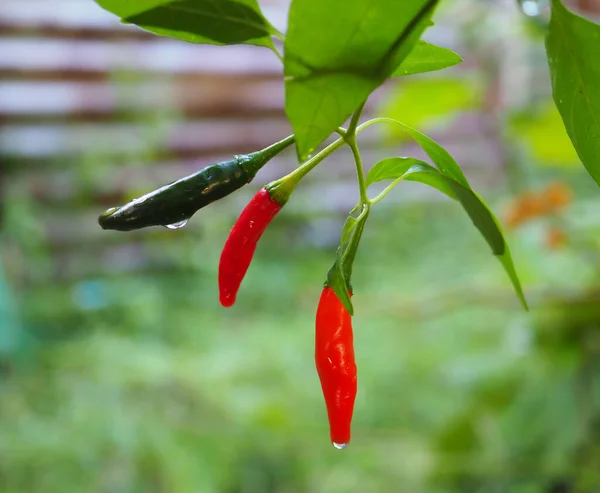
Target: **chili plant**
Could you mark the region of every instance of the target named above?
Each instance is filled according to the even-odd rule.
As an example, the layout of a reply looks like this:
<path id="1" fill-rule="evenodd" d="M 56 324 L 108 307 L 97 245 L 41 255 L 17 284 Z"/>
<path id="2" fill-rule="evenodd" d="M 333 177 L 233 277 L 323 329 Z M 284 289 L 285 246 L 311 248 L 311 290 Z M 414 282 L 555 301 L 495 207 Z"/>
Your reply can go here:
<path id="1" fill-rule="evenodd" d="M 289 9 L 287 33 L 280 32 L 264 17 L 256 0 L 96 0 L 103 7 L 127 22 L 154 33 L 194 43 L 225 45 L 244 43 L 271 50 L 282 61 L 286 113 L 295 134 L 263 150 L 217 163 L 119 207 L 109 209 L 98 218 L 102 228 L 128 231 L 155 225 L 182 227 L 197 210 L 230 194 L 252 180 L 260 168 L 294 142 L 300 165 L 291 173 L 263 187 L 244 210 L 230 233 L 222 254 L 219 269 L 220 302 L 225 306 L 232 306 L 262 233 L 305 176 L 340 148 L 348 145 L 354 158 L 359 195 L 358 204 L 348 213 L 333 264 L 327 276 L 317 314 L 315 359 L 330 419 L 331 439 L 337 448 L 344 448 L 350 440 L 350 425 L 356 391 L 356 377 L 351 318 L 353 312 L 352 266 L 370 213 L 396 186 L 406 181 L 416 181 L 434 188 L 460 204 L 504 268 L 523 307 L 527 305 L 508 246 L 496 217 L 473 189 L 455 159 L 433 139 L 398 120 L 378 117 L 360 123 L 361 113 L 371 93 L 389 79 L 444 69 L 463 61 L 455 52 L 419 39 L 432 22 L 439 0 L 344 0 L 293 0 Z M 581 47 L 592 37 L 600 45 L 600 27 L 569 12 L 558 0 L 554 0 L 547 44 L 555 99 L 578 153 L 592 176 L 600 183 L 600 64 L 589 64 L 592 56 L 599 60 L 598 47 Z M 406 156 L 392 156 L 375 163 L 365 175 L 359 144 L 359 134 L 374 125 L 394 125 L 417 143 L 428 157 L 428 161 Z M 385 180 L 391 183 L 375 197 L 369 195 L 369 186 Z M 322 143 L 335 132 L 338 140 L 318 150 Z"/>

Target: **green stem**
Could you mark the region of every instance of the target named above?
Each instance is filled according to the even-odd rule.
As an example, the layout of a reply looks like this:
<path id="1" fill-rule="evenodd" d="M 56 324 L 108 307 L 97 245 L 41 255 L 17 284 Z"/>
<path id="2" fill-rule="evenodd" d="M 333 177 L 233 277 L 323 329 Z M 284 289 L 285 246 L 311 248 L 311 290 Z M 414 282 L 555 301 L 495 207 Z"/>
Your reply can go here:
<path id="1" fill-rule="evenodd" d="M 242 165 L 248 176 L 253 178 L 264 165 L 277 155 L 295 142 L 295 137 L 293 134 L 263 149 L 244 156 L 239 156 L 242 161 Z"/>
<path id="2" fill-rule="evenodd" d="M 396 120 L 386 117 L 377 117 L 369 120 L 358 126 L 356 131 L 359 133 L 363 130 L 375 124 L 380 123 L 392 123 L 396 124 Z"/>
<path id="3" fill-rule="evenodd" d="M 364 172 L 360 152 L 358 146 L 356 142 L 356 137 L 355 135 L 350 139 L 346 139 L 347 144 L 349 145 L 352 151 L 355 160 L 361 204 L 368 204 L 369 200 L 367 194 Z"/>
<path id="4" fill-rule="evenodd" d="M 282 205 L 286 203 L 299 181 L 326 158 L 344 145 L 344 140 L 341 138 L 335 141 L 324 149 L 301 165 L 296 170 L 268 185 L 267 187 L 272 198 L 277 201 Z"/>
<path id="5" fill-rule="evenodd" d="M 352 116 L 349 126 L 343 138 L 347 145 L 350 147 L 354 157 L 356 168 L 360 196 L 360 200 L 362 205 L 370 203 L 367 194 L 364 172 L 362 161 L 356 138 L 359 118 L 364 107 L 365 103 L 362 103 Z"/>
<path id="6" fill-rule="evenodd" d="M 266 187 L 273 199 L 278 201 L 282 205 L 286 203 L 299 181 L 311 171 L 327 157 L 340 148 L 346 143 L 351 149 L 355 159 L 361 200 L 360 205 L 368 204 L 369 200 L 366 191 L 365 178 L 360 154 L 356 140 L 356 135 L 369 126 L 380 121 L 394 121 L 390 119 L 376 118 L 368 121 L 358 126 L 360 114 L 364 106 L 364 103 L 352 116 L 349 128 L 347 130 L 342 127 L 340 127 L 335 131 L 343 136 L 338 139 L 314 156 L 308 160 L 292 172 L 270 184 Z"/>
<path id="7" fill-rule="evenodd" d="M 348 126 L 347 132 L 350 136 L 356 134 L 356 130 L 358 125 L 358 121 L 365 105 L 365 102 L 363 102 L 354 113 L 352 116 L 349 127 Z"/>
<path id="8" fill-rule="evenodd" d="M 379 202 L 396 186 L 399 182 L 404 180 L 404 176 L 401 177 L 395 180 L 390 184 L 378 195 L 374 198 L 369 201 L 371 205 L 377 204 Z"/>

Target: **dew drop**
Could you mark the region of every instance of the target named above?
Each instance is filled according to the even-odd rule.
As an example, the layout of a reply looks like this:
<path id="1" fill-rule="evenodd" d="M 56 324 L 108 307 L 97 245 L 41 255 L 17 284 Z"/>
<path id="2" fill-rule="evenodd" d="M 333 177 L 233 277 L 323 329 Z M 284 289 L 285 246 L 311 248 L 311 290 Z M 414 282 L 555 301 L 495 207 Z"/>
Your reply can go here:
<path id="1" fill-rule="evenodd" d="M 332 442 L 333 445 L 336 449 L 341 450 L 345 449 L 349 444 L 350 443 L 340 443 Z"/>
<path id="2" fill-rule="evenodd" d="M 163 226 L 167 228 L 167 229 L 174 230 L 180 229 L 186 226 L 188 222 L 188 220 L 187 219 L 171 224 Z"/>
<path id="3" fill-rule="evenodd" d="M 112 207 L 108 209 L 101 214 L 101 217 L 104 218 L 111 216 L 114 213 L 120 208 L 117 207 Z"/>

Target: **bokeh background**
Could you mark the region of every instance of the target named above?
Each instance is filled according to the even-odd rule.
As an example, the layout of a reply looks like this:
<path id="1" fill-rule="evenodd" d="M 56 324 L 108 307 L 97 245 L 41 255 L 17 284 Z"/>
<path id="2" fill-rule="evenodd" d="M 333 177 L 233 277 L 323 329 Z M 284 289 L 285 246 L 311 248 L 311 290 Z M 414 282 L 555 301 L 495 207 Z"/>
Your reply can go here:
<path id="1" fill-rule="evenodd" d="M 373 95 L 365 115 L 392 115 L 428 133 L 451 151 L 502 221 L 532 309 L 523 312 L 499 264 L 459 206 L 416 183 L 403 183 L 371 214 L 354 270 L 355 336 L 360 383 L 350 448 L 338 453 L 329 442 L 325 409 L 313 361 L 314 313 L 322 284 L 334 257 L 342 223 L 358 197 L 350 152 L 342 149 L 307 178 L 263 238 L 234 309 L 218 305 L 216 274 L 220 250 L 240 209 L 261 185 L 290 171 L 296 164 L 292 149 L 269 164 L 249 186 L 199 212 L 181 231 L 156 228 L 128 233 L 102 231 L 95 221 L 100 212 L 233 154 L 257 150 L 291 133 L 283 111 L 282 67 L 270 51 L 250 46 L 220 47 L 188 44 L 157 37 L 121 23 L 90 0 L 2 0 L 0 7 L 0 256 L 0 492 L 105 493 L 480 492 L 598 492 L 600 481 L 600 191 L 578 161 L 552 102 L 543 44 L 548 8 L 542 1 L 446 1 L 426 39 L 458 51 L 465 63 L 446 71 L 391 81 Z M 359 136 L 367 166 L 389 155 L 422 155 L 403 136 L 372 128 Z M 287 1 L 260 1 L 273 24 L 285 28 Z M 568 4 L 597 18 L 600 2 L 579 0 Z"/>

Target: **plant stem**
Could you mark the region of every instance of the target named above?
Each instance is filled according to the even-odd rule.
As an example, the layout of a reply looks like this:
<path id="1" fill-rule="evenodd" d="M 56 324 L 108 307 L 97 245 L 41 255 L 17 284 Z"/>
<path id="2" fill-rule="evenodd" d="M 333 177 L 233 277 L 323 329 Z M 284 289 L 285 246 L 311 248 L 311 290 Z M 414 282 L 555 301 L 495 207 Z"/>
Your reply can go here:
<path id="1" fill-rule="evenodd" d="M 359 119 L 365 104 L 365 102 L 363 102 L 353 114 L 351 119 L 350 124 L 347 130 L 347 134 L 351 135 L 355 135 L 358 124 Z"/>
<path id="2" fill-rule="evenodd" d="M 395 180 L 390 184 L 379 194 L 374 198 L 369 200 L 371 205 L 378 203 L 399 183 L 399 182 L 404 180 L 404 176 L 401 177 Z"/>
<path id="3" fill-rule="evenodd" d="M 363 130 L 371 126 L 372 125 L 380 123 L 397 123 L 394 119 L 386 117 L 377 117 L 369 120 L 357 127 L 357 133 L 359 133 Z"/>
<path id="4" fill-rule="evenodd" d="M 343 138 L 347 145 L 350 147 L 354 157 L 356 168 L 360 197 L 361 205 L 369 204 L 369 200 L 367 194 L 365 182 L 364 171 L 362 161 L 356 138 L 358 122 L 365 103 L 362 103 L 352 116 L 349 126 Z"/>
<path id="5" fill-rule="evenodd" d="M 351 149 L 355 159 L 360 195 L 360 203 L 357 207 L 370 203 L 366 191 L 364 173 L 360 154 L 356 140 L 356 135 L 364 129 L 380 120 L 376 118 L 368 121 L 359 126 L 358 121 L 364 105 L 364 102 L 353 115 L 348 129 L 340 127 L 335 131 L 343 136 L 338 139 L 311 158 L 305 162 L 294 171 L 270 184 L 268 188 L 272 198 L 279 200 L 281 204 L 286 202 L 296 186 L 303 177 L 311 171 L 327 157 L 340 148 L 346 143 Z"/>
<path id="6" fill-rule="evenodd" d="M 283 56 L 281 53 L 277 48 L 275 45 L 273 45 L 272 50 L 278 58 L 283 65 L 284 62 Z"/>
<path id="7" fill-rule="evenodd" d="M 344 140 L 339 138 L 300 166 L 297 169 L 267 186 L 272 197 L 281 203 L 285 203 L 301 179 L 331 154 L 340 148 L 344 145 Z"/>

